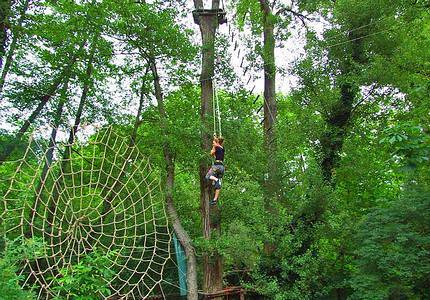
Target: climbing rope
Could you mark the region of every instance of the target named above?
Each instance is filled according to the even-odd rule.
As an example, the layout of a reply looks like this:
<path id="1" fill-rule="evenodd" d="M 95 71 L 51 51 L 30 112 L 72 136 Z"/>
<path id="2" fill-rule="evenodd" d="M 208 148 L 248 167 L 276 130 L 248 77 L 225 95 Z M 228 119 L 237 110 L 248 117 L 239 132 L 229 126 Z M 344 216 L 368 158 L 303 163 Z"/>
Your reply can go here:
<path id="1" fill-rule="evenodd" d="M 214 136 L 220 136 L 222 135 L 221 126 L 221 115 L 219 103 L 219 100 L 216 89 L 216 82 L 213 76 L 209 78 L 200 80 L 201 82 L 208 81 L 212 80 L 212 88 L 213 96 L 212 100 L 213 116 L 213 128 Z"/>
<path id="2" fill-rule="evenodd" d="M 14 171 L 7 176 L 0 176 L 0 207 L 0 237 L 25 241 L 28 236 L 41 242 L 44 248 L 32 259 L 21 261 L 19 274 L 22 279 L 21 283 L 24 287 L 33 289 L 38 295 L 38 299 L 52 299 L 60 293 L 56 288 L 61 272 L 77 266 L 96 249 L 106 257 L 106 266 L 114 272 L 112 276 L 102 278 L 106 288 L 100 292 L 99 299 L 146 299 L 167 278 L 172 278 L 165 269 L 172 260 L 172 232 L 160 192 L 158 176 L 151 168 L 149 161 L 141 152 L 137 146 L 130 147 L 129 139 L 115 132 L 111 126 L 98 130 L 96 126 L 97 132 L 90 137 L 84 134 L 77 136 L 72 143 L 67 142 L 62 146 L 54 139 L 46 148 L 47 141 L 40 139 L 45 130 L 41 129 L 37 130 L 30 136 L 24 153 L 15 160 L 7 161 L 3 167 Z M 53 154 L 54 160 L 48 159 L 49 153 Z"/>
<path id="3" fill-rule="evenodd" d="M 216 82 L 214 78 L 213 81 L 213 85 L 212 83 L 213 91 L 213 112 L 214 132 L 214 136 L 222 136 L 221 125 L 221 116 L 219 104 L 219 101 L 216 89 Z M 217 122 L 218 123 L 218 129 L 217 127 Z"/>

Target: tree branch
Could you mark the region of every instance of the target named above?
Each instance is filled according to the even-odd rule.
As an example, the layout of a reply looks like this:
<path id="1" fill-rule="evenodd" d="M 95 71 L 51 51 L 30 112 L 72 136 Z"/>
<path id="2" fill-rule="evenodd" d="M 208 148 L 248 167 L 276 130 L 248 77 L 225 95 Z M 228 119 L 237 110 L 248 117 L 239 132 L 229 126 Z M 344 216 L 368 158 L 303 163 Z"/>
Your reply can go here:
<path id="1" fill-rule="evenodd" d="M 264 12 L 264 13 L 268 15 L 269 13 L 270 15 L 271 10 L 269 5 L 267 1 L 268 0 L 259 0 L 261 8 Z"/>
<path id="2" fill-rule="evenodd" d="M 300 20 L 305 27 L 307 28 L 307 23 L 306 25 L 305 20 L 310 21 L 312 21 L 312 19 L 307 16 L 304 15 L 298 12 L 293 10 L 293 9 L 286 7 L 282 8 L 274 15 L 278 16 L 282 14 L 285 14 L 286 12 L 290 13 L 296 18 L 300 19 Z"/>
<path id="3" fill-rule="evenodd" d="M 376 90 L 377 86 L 375 83 L 368 92 L 366 96 L 365 96 L 352 108 L 351 113 L 353 114 L 359 106 L 371 96 L 375 90 Z M 391 91 L 390 92 L 391 94 Z"/>

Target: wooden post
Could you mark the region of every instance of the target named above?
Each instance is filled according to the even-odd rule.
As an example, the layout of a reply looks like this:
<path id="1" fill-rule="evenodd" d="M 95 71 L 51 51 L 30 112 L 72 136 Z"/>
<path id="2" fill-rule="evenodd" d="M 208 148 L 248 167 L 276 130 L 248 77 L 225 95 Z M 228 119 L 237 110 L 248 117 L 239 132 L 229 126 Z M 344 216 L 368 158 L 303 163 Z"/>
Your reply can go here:
<path id="1" fill-rule="evenodd" d="M 225 15 L 219 8 L 219 1 L 213 0 L 211 9 L 204 9 L 202 1 L 195 0 L 195 10 L 193 13 L 195 23 L 199 25 L 202 39 L 202 66 L 200 78 L 201 88 L 201 107 L 200 112 L 201 128 L 201 147 L 202 153 L 208 152 L 211 148 L 212 136 L 210 120 L 213 114 L 212 108 L 213 96 L 213 82 L 215 63 L 215 41 L 216 31 L 219 25 L 225 22 Z M 199 164 L 201 213 L 202 217 L 203 231 L 203 235 L 205 239 L 210 240 L 212 230 L 220 232 L 220 213 L 218 209 L 209 207 L 211 186 L 204 177 L 210 166 L 209 161 L 206 157 L 202 157 Z M 204 275 L 203 282 L 203 289 L 206 293 L 222 290 L 222 283 L 223 266 L 221 256 L 217 254 L 211 255 L 208 253 L 203 253 L 203 271 Z"/>

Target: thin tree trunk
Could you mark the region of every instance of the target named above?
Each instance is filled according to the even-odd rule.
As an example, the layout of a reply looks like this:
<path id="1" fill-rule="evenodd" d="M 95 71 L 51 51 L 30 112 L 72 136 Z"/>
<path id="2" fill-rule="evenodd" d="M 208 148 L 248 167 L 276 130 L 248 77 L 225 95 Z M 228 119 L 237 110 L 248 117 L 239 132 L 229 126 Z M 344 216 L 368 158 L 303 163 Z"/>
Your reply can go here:
<path id="1" fill-rule="evenodd" d="M 86 70 L 86 74 L 85 78 L 82 92 L 75 118 L 74 124 L 69 134 L 68 143 L 69 145 L 73 144 L 76 133 L 81 122 L 82 115 L 84 106 L 85 106 L 92 80 L 92 76 L 94 68 L 93 65 L 94 58 L 96 46 L 95 45 L 96 37 L 93 41 L 89 56 Z"/>
<path id="2" fill-rule="evenodd" d="M 200 78 L 201 84 L 201 106 L 200 117 L 202 126 L 201 135 L 201 150 L 206 153 L 211 147 L 211 143 L 212 137 L 211 132 L 210 119 L 213 114 L 212 108 L 213 94 L 213 86 L 214 66 L 215 40 L 216 30 L 219 24 L 217 14 L 207 14 L 198 16 L 198 18 L 202 40 L 202 69 Z M 217 207 L 212 208 L 210 214 L 209 204 L 211 187 L 205 178 L 206 173 L 210 166 L 208 159 L 201 159 L 199 166 L 200 186 L 200 195 L 203 230 L 203 234 L 204 238 L 209 240 L 211 237 L 211 229 L 220 232 L 220 213 Z M 222 280 L 223 270 L 222 257 L 217 253 L 211 256 L 207 253 L 203 253 L 203 270 L 204 274 L 203 289 L 206 292 L 212 292 L 222 289 Z M 203 9 L 203 2 L 199 0 L 194 0 L 195 9 Z M 219 1 L 214 0 L 212 3 L 212 9 L 216 11 L 219 7 Z"/>
<path id="3" fill-rule="evenodd" d="M 91 85 L 93 69 L 93 64 L 95 49 L 95 45 L 93 41 L 89 56 L 86 71 L 86 78 L 85 78 L 82 92 L 75 118 L 73 127 L 70 129 L 69 134 L 68 141 L 62 156 L 61 160 L 61 164 L 58 178 L 62 174 L 66 172 L 67 163 L 71 155 L 72 150 L 72 146 L 75 140 L 76 134 L 82 118 L 83 109 L 86 103 L 88 97 L 88 93 Z M 50 202 L 48 210 L 48 218 L 47 216 L 48 224 L 52 225 L 53 219 L 53 213 L 57 204 L 60 191 L 60 188 L 57 186 L 54 190 L 53 195 Z"/>
<path id="4" fill-rule="evenodd" d="M 3 63 L 3 58 L 5 54 L 7 37 L 8 21 L 8 19 L 10 12 L 12 4 L 12 0 L 2 0 L 0 3 L 0 68 L 2 67 Z"/>
<path id="5" fill-rule="evenodd" d="M 0 101 L 1 101 L 4 84 L 11 65 L 13 61 L 13 57 L 16 47 L 18 39 L 19 38 L 22 24 L 25 18 L 25 15 L 29 5 L 30 0 L 26 0 L 21 10 L 20 16 L 14 30 L 12 40 L 10 44 L 9 49 L 5 58 L 4 65 L 2 72 L 0 76 Z M 1 64 L 0 67 L 1 69 Z"/>
<path id="6" fill-rule="evenodd" d="M 134 125 L 133 130 L 131 135 L 130 144 L 135 146 L 137 137 L 137 132 L 139 128 L 142 123 L 141 114 L 142 114 L 143 106 L 144 101 L 146 92 L 145 89 L 145 80 L 143 76 L 142 83 L 140 94 L 138 110 L 136 116 Z M 149 70 L 148 69 L 145 71 L 145 75 L 147 74 Z"/>
<path id="7" fill-rule="evenodd" d="M 197 274 L 197 270 L 195 254 L 191 239 L 188 234 L 182 226 L 177 212 L 174 205 L 173 196 L 175 169 L 173 154 L 167 139 L 163 140 L 163 150 L 166 167 L 166 183 L 165 190 L 167 210 L 173 225 L 174 230 L 182 246 L 184 247 L 187 259 L 187 300 L 198 300 Z M 150 58 L 150 65 L 154 81 L 154 85 L 155 95 L 160 116 L 160 124 L 163 136 L 166 138 L 168 133 L 167 126 L 167 118 L 164 106 L 164 101 L 156 65 L 155 58 Z"/>
<path id="8" fill-rule="evenodd" d="M 52 163 L 53 159 L 54 150 L 56 145 L 56 139 L 59 125 L 60 125 L 65 103 L 68 84 L 69 78 L 64 84 L 63 91 L 63 95 L 60 96 L 55 114 L 54 116 L 53 125 L 47 151 L 45 155 L 45 161 L 37 188 L 35 193 L 34 206 L 30 211 L 29 218 L 30 222 L 28 231 L 26 232 L 25 236 L 29 238 L 34 236 L 33 227 L 37 212 L 39 208 L 40 202 L 42 196 L 42 192 L 45 185 L 49 169 Z"/>
<path id="9" fill-rule="evenodd" d="M 32 113 L 27 119 L 16 134 L 14 140 L 16 141 L 12 144 L 10 144 L 6 147 L 4 152 L 0 154 L 0 166 L 6 160 L 16 147 L 23 136 L 31 125 L 39 115 L 43 109 L 49 101 L 56 93 L 58 88 L 63 81 L 70 76 L 71 69 L 73 65 L 76 61 L 78 57 L 79 49 L 71 58 L 66 66 L 54 81 L 51 85 L 47 93 L 42 96 L 39 100 L 39 104 Z M 85 42 L 79 47 L 81 48 L 84 46 Z"/>
<path id="10" fill-rule="evenodd" d="M 135 120 L 134 125 L 129 141 L 127 148 L 124 154 L 125 159 L 123 164 L 121 167 L 121 171 L 117 177 L 112 187 L 106 196 L 104 196 L 103 211 L 101 216 L 103 221 L 106 218 L 112 208 L 112 202 L 114 198 L 117 193 L 117 190 L 121 188 L 122 184 L 120 180 L 126 173 L 126 165 L 135 145 L 137 134 L 138 129 L 142 123 L 140 119 L 140 115 L 143 107 L 144 98 L 145 94 L 144 82 L 142 82 L 141 92 L 140 97 L 139 105 Z"/>
<path id="11" fill-rule="evenodd" d="M 66 81 L 63 85 L 62 92 L 58 101 L 57 109 L 56 110 L 53 121 L 53 125 L 47 151 L 45 155 L 45 161 L 40 178 L 40 180 L 36 189 L 34 197 L 34 203 L 32 207 L 29 212 L 29 222 L 28 227 L 24 235 L 25 237 L 30 238 L 34 237 L 38 235 L 37 226 L 34 226 L 37 216 L 37 212 L 39 208 L 42 197 L 43 190 L 46 185 L 47 180 L 49 172 L 53 159 L 54 150 L 56 146 L 56 139 L 59 125 L 60 125 L 66 99 L 66 95 L 68 87 L 69 78 L 66 78 Z M 39 259 L 34 262 L 30 263 L 35 267 L 46 268 L 47 261 L 44 259 Z M 53 240 L 52 229 L 51 232 L 51 244 L 54 244 Z"/>
<path id="12" fill-rule="evenodd" d="M 273 216 L 272 220 L 276 218 L 277 213 L 275 201 L 279 200 L 280 185 L 279 182 L 280 177 L 278 173 L 277 160 L 276 121 L 277 115 L 276 90 L 275 41 L 274 32 L 275 18 L 268 0 L 260 0 L 260 8 L 263 15 L 263 52 L 262 57 L 264 64 L 264 139 L 266 158 L 266 171 L 267 175 L 265 183 L 264 205 L 266 212 Z M 276 246 L 269 241 L 265 241 L 265 249 L 266 255 L 271 255 Z M 269 227 L 273 226 L 270 222 Z"/>
<path id="13" fill-rule="evenodd" d="M 107 195 L 103 197 L 104 199 L 103 207 L 103 211 L 101 217 L 103 221 L 107 216 L 112 207 L 112 202 L 115 196 L 118 189 L 122 187 L 122 184 L 120 180 L 125 174 L 126 172 L 125 164 L 127 163 L 129 157 L 132 153 L 133 148 L 135 145 L 137 134 L 138 129 L 142 122 L 140 118 L 141 112 L 143 107 L 144 97 L 146 92 L 144 87 L 146 82 L 142 81 L 142 85 L 141 90 L 139 105 L 135 120 L 134 126 L 132 131 L 127 149 L 124 155 L 127 159 L 126 158 L 122 167 L 121 165 L 121 171 Z M 143 81 L 145 76 L 149 70 L 147 69 L 144 76 L 143 75 Z"/>

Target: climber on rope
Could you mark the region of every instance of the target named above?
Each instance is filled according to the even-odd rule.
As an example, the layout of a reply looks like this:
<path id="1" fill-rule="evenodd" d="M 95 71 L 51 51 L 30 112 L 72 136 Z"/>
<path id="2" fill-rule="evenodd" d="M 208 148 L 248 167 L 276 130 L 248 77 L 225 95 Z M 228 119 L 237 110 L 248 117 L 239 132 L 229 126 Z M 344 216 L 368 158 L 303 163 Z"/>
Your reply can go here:
<path id="1" fill-rule="evenodd" d="M 215 161 L 209 170 L 206 175 L 206 180 L 211 180 L 214 186 L 215 190 L 215 194 L 213 200 L 210 201 L 210 205 L 215 205 L 217 202 L 219 197 L 221 186 L 221 181 L 225 170 L 223 162 L 224 160 L 224 150 L 223 145 L 224 139 L 221 137 L 214 137 L 212 144 L 212 148 L 210 154 L 215 157 Z"/>

